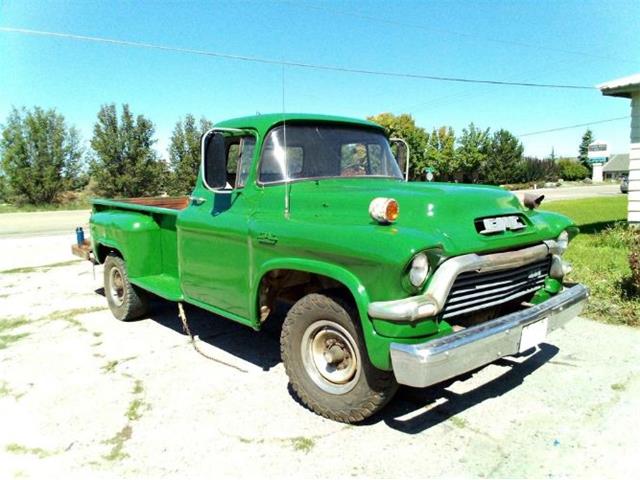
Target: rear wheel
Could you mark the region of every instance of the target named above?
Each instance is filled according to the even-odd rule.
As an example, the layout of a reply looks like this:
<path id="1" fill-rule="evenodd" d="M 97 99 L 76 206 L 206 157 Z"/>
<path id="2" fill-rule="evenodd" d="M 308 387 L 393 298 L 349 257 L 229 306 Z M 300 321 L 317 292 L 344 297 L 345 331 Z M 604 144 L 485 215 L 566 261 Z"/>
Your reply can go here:
<path id="1" fill-rule="evenodd" d="M 109 307 L 112 313 L 117 319 L 125 321 L 141 317 L 147 312 L 148 308 L 147 296 L 145 292 L 134 286 L 129 280 L 124 260 L 114 254 L 109 254 L 104 265 L 104 283 L 105 293 Z"/>
<path id="2" fill-rule="evenodd" d="M 281 335 L 281 352 L 284 365 L 292 387 L 302 402 L 316 413 L 333 420 L 349 423 L 361 421 L 377 412 L 391 399 L 397 388 L 397 384 L 392 373 L 379 370 L 370 363 L 361 333 L 348 307 L 325 295 L 309 294 L 298 301 L 290 310 L 284 322 Z"/>

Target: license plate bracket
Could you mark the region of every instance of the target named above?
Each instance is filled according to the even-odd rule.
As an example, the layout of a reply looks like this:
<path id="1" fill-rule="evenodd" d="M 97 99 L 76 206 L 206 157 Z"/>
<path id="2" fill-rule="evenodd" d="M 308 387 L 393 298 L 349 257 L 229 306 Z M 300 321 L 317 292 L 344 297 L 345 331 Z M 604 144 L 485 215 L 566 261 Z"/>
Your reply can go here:
<path id="1" fill-rule="evenodd" d="M 520 340 L 519 353 L 526 351 L 544 342 L 546 338 L 548 329 L 548 317 L 523 327 Z"/>

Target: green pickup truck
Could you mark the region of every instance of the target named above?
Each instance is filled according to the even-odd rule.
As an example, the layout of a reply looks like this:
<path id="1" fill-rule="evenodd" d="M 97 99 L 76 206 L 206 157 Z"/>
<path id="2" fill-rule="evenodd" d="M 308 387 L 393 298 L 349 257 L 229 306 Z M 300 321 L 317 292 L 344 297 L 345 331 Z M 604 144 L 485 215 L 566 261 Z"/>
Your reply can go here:
<path id="1" fill-rule="evenodd" d="M 561 257 L 578 229 L 568 217 L 538 210 L 530 198 L 524 206 L 513 193 L 491 186 L 406 182 L 403 173 L 407 163 L 396 160 L 383 128 L 372 122 L 342 117 L 299 114 L 272 114 L 239 118 L 220 123 L 202 136 L 200 173 L 191 196 L 93 200 L 90 243 L 76 251 L 104 265 L 105 294 L 113 315 L 122 321 L 145 316 L 148 292 L 172 301 L 189 303 L 257 330 L 272 318 L 277 304 L 290 306 L 281 330 L 281 356 L 292 387 L 304 404 L 320 415 L 342 422 L 359 422 L 379 410 L 392 398 L 399 384 L 424 387 L 443 382 L 504 357 L 530 350 L 545 340 L 546 335 L 580 313 L 589 295 L 585 286 L 562 282 L 570 267 Z"/>

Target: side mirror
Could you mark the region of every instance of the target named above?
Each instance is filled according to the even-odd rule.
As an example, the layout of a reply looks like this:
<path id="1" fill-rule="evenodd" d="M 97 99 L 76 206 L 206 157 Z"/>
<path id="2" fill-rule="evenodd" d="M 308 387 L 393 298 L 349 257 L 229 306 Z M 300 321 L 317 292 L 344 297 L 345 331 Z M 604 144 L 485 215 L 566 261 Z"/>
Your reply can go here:
<path id="1" fill-rule="evenodd" d="M 544 195 L 540 195 L 533 193 L 528 192 L 524 194 L 523 202 L 525 206 L 530 209 L 534 209 L 539 207 L 545 197 Z"/>
<path id="2" fill-rule="evenodd" d="M 227 186 L 227 161 L 230 138 L 236 138 L 246 134 L 246 130 L 231 128 L 224 128 L 214 127 L 201 136 L 201 164 L 202 178 L 206 187 L 213 191 L 222 193 L 231 191 Z"/>
<path id="3" fill-rule="evenodd" d="M 226 184 L 226 144 L 224 134 L 211 130 L 204 135 L 202 139 L 202 151 L 203 173 L 203 179 L 207 187 L 212 190 L 216 190 L 224 188 Z"/>
<path id="4" fill-rule="evenodd" d="M 396 152 L 395 156 L 401 171 L 404 172 L 405 181 L 408 181 L 409 171 L 409 163 L 410 151 L 408 143 L 404 139 L 400 138 L 390 138 L 390 144 L 396 147 Z"/>

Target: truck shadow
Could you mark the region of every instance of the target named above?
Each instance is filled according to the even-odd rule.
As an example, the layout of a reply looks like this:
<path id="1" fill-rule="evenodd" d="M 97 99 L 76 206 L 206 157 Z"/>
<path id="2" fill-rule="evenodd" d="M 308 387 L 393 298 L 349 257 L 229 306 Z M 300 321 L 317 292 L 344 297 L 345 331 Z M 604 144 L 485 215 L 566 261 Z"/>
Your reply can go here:
<path id="1" fill-rule="evenodd" d="M 457 380 L 466 380 L 472 377 L 479 369 L 444 383 L 421 389 L 401 386 L 396 396 L 385 409 L 369 419 L 365 424 L 373 424 L 382 421 L 390 427 L 403 433 L 416 434 L 447 421 L 456 415 L 489 399 L 499 397 L 507 393 L 522 384 L 525 378 L 556 356 L 559 351 L 557 347 L 547 344 L 541 344 L 536 352 L 521 362 L 506 358 L 497 360 L 494 364 L 511 368 L 496 378 L 469 391 L 460 394 L 447 389 Z"/>
<path id="2" fill-rule="evenodd" d="M 449 388 L 456 381 L 470 379 L 479 369 L 443 383 L 421 389 L 401 386 L 393 400 L 379 413 L 359 424 L 365 426 L 383 422 L 389 427 L 407 434 L 416 434 L 447 421 L 456 415 L 489 399 L 502 396 L 522 384 L 525 378 L 556 356 L 560 350 L 553 345 L 541 344 L 537 351 L 521 362 L 507 358 L 499 359 L 495 364 L 510 368 L 498 377 L 465 393 L 456 393 Z M 268 371 L 281 362 L 279 339 L 280 328 L 288 306 L 282 305 L 261 331 L 256 332 L 247 327 L 228 320 L 194 306 L 184 304 L 185 311 L 192 334 L 203 342 Z M 151 313 L 147 318 L 186 337 L 179 317 L 176 304 L 157 298 L 153 298 Z M 295 401 L 305 408 L 303 404 L 289 385 L 289 393 Z M 96 293 L 104 295 L 100 288 Z"/>
<path id="3" fill-rule="evenodd" d="M 266 328 L 257 332 L 248 327 L 229 320 L 194 306 L 184 303 L 184 308 L 190 331 L 198 341 L 222 350 L 232 355 L 257 366 L 266 372 L 281 362 L 279 344 L 279 329 L 273 328 Z M 147 318 L 184 336 L 188 335 L 183 330 L 182 323 L 178 315 L 178 308 L 176 303 L 166 301 L 156 297 L 151 300 L 151 311 Z M 207 353 L 215 357 L 215 353 L 209 352 Z"/>

